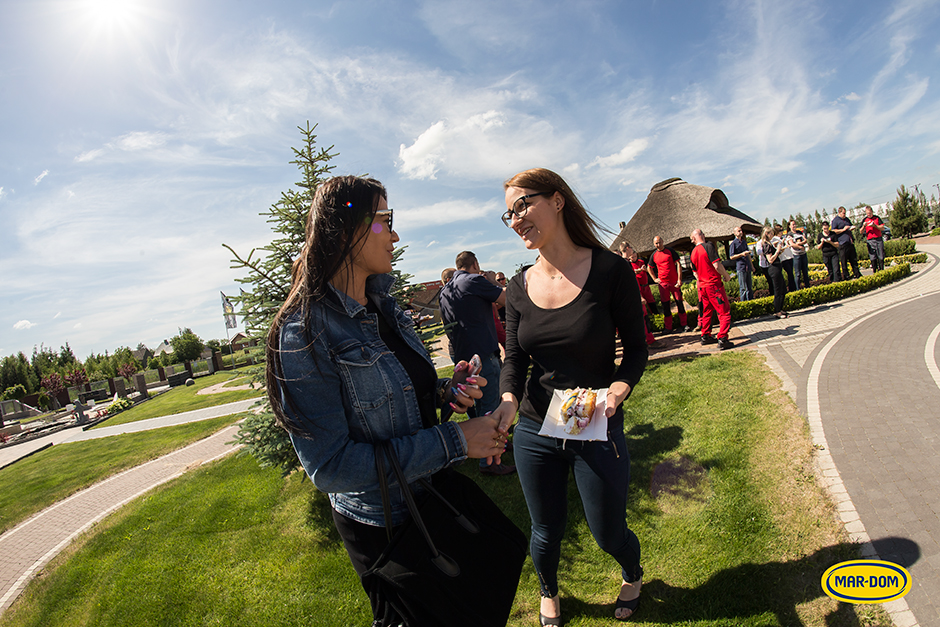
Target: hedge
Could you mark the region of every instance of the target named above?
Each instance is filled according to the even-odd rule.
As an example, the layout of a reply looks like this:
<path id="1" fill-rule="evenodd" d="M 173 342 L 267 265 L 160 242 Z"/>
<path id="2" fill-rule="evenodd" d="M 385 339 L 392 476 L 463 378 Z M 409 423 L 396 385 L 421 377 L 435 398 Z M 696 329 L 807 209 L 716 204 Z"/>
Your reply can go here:
<path id="1" fill-rule="evenodd" d="M 819 285 L 787 293 L 785 297 L 784 310 L 792 311 L 839 300 L 870 291 L 901 279 L 911 274 L 911 262 L 905 261 L 872 275 L 853 280 Z M 731 314 L 734 321 L 773 314 L 773 297 L 769 296 L 744 302 L 739 301 L 731 302 Z M 653 331 L 663 331 L 663 315 L 652 315 Z M 697 290 L 694 283 L 683 285 L 683 295 L 688 291 L 695 294 L 694 306 L 698 306 Z M 696 326 L 698 313 L 695 309 L 688 312 L 687 325 Z M 733 281 L 733 288 L 737 291 L 737 282 Z M 728 287 L 732 282 L 726 282 L 726 291 Z"/>

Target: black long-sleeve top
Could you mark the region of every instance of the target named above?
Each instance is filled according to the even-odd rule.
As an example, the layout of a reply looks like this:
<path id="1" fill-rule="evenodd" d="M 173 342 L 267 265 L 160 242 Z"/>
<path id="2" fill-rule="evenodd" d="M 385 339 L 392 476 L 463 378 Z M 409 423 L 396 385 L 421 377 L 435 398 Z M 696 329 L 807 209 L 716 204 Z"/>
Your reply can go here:
<path id="1" fill-rule="evenodd" d="M 500 377 L 500 394 L 511 391 L 520 401 L 521 415 L 541 423 L 547 412 L 554 390 L 578 387 L 605 388 L 615 381 L 625 381 L 633 390 L 643 374 L 648 358 L 640 293 L 632 267 L 626 260 L 606 250 L 593 249 L 591 269 L 581 293 L 571 302 L 557 309 L 541 309 L 528 298 L 523 271 L 512 278 L 507 289 L 506 310 L 506 357 Z M 615 335 L 619 329 L 624 355 L 619 368 L 615 363 Z M 531 364 L 531 375 L 526 379 Z"/>

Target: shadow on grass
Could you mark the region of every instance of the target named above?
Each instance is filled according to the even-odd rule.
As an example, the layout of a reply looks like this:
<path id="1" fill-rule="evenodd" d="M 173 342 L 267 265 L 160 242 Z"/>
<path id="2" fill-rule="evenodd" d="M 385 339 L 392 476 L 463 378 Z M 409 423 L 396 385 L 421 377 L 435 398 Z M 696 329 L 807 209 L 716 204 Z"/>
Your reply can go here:
<path id="1" fill-rule="evenodd" d="M 319 548 L 330 548 L 342 544 L 342 540 L 335 526 L 332 515 L 332 508 L 327 494 L 315 489 L 312 494 L 306 523 L 309 528 L 320 531 L 314 542 Z"/>
<path id="2" fill-rule="evenodd" d="M 796 607 L 824 596 L 820 581 L 823 574 L 830 566 L 840 562 L 860 558 L 856 544 L 842 543 L 823 548 L 808 556 L 792 561 L 742 565 L 717 572 L 695 589 L 674 587 L 656 578 L 643 583 L 641 607 L 632 622 L 671 623 L 751 619 L 766 615 L 774 615 L 778 625 L 803 626 Z M 916 543 L 906 538 L 891 537 L 872 541 L 880 557 L 907 568 L 920 558 L 920 549 Z M 582 602 L 575 598 L 565 598 L 564 604 L 571 616 L 613 616 L 614 604 L 594 604 Z M 851 604 L 840 603 L 837 609 L 824 617 L 826 626 L 856 627 L 862 625 Z"/>

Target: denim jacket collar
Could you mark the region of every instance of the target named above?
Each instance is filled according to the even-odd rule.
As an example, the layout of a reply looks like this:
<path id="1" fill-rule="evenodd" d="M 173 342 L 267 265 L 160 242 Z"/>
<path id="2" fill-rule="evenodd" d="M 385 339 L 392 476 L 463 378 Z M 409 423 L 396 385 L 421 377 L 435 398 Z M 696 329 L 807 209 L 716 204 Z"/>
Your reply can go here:
<path id="1" fill-rule="evenodd" d="M 366 307 L 328 282 L 329 291 L 327 297 L 323 299 L 324 303 L 339 312 L 344 313 L 352 319 L 367 308 Z M 372 275 L 367 278 L 366 285 L 366 295 L 374 294 L 382 298 L 388 295 L 395 280 L 394 275 L 390 274 Z"/>

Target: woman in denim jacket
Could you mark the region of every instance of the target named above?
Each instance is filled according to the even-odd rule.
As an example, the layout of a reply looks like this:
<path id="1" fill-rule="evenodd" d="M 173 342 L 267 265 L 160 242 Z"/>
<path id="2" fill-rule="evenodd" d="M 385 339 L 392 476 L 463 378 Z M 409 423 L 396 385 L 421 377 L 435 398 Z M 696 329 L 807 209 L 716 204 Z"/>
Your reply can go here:
<path id="1" fill-rule="evenodd" d="M 345 176 L 329 179 L 317 189 L 308 218 L 305 246 L 292 267 L 292 289 L 272 324 L 267 341 L 267 390 L 278 424 L 288 431 L 300 461 L 317 488 L 329 494 L 334 520 L 357 574 L 362 575 L 387 546 L 383 506 L 375 465 L 374 442 L 391 441 L 408 481 L 426 478 L 465 459 L 499 456 L 505 448 L 505 436 L 500 434 L 492 417 L 437 424 L 435 408 L 464 413 L 482 393 L 472 385 L 486 385 L 482 377 L 468 379 L 466 362 L 458 363 L 453 380 L 438 380 L 432 363 L 413 328 L 413 323 L 389 294 L 394 244 L 400 239 L 393 229 L 385 188 L 373 179 Z M 364 581 L 377 625 L 398 624 L 402 619 L 392 606 L 401 604 L 387 591 Z M 399 490 L 391 490 L 392 524 L 397 526 L 409 518 Z"/>

